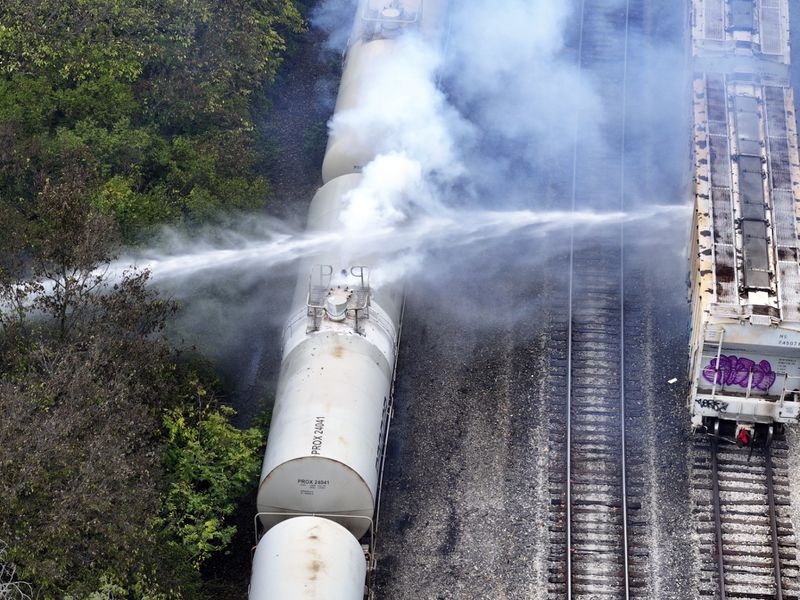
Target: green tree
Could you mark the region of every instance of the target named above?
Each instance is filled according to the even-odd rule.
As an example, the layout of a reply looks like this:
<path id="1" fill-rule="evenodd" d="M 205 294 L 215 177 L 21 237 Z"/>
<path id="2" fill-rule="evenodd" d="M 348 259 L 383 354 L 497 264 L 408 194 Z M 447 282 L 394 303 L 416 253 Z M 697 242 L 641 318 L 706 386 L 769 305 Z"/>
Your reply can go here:
<path id="1" fill-rule="evenodd" d="M 225 209 L 246 210 L 264 205 L 269 193 L 256 143 L 252 112 L 263 107 L 262 95 L 281 63 L 286 36 L 302 28 L 302 19 L 291 0 L 249 0 L 233 3 L 204 0 L 8 0 L 0 4 L 0 138 L 10 143 L 0 153 L 0 201 L 31 202 L 31 180 L 65 153 L 82 152 L 97 176 L 96 205 L 116 219 L 123 236 L 132 240 L 157 223 L 206 221 Z"/>
<path id="2" fill-rule="evenodd" d="M 165 521 L 184 547 L 189 550 L 193 563 L 198 567 L 215 552 L 227 547 L 236 532 L 236 528 L 224 521 L 236 510 L 236 501 L 247 491 L 252 489 L 258 475 L 264 438 L 263 432 L 256 428 L 241 431 L 231 425 L 232 409 L 223 406 L 201 407 L 185 406 L 167 411 L 165 419 L 167 445 L 165 464 L 170 480 L 165 503 Z M 204 394 L 201 385 L 197 394 Z"/>
<path id="3" fill-rule="evenodd" d="M 29 259 L 10 263 L 0 272 L 0 469 L 0 538 L 9 542 L 8 557 L 45 597 L 106 597 L 120 587 L 129 599 L 201 598 L 200 564 L 214 552 L 225 548 L 235 530 L 226 522 L 239 496 L 255 483 L 263 435 L 256 429 L 240 431 L 230 424 L 231 410 L 217 403 L 211 390 L 192 369 L 182 365 L 160 332 L 176 308 L 148 286 L 147 272 L 108 273 L 106 269 L 116 237 L 113 221 L 96 209 L 90 197 L 95 174 L 78 155 L 65 160 L 56 176 L 37 179 L 35 215 L 13 212 L 5 222 L 11 229 L 0 243 Z"/>

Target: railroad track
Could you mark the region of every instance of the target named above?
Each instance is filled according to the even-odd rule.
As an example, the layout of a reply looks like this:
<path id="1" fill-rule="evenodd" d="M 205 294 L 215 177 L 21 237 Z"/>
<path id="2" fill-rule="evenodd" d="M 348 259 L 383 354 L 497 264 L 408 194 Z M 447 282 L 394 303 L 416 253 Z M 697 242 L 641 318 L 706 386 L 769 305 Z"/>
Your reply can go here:
<path id="1" fill-rule="evenodd" d="M 566 347 L 564 429 L 551 436 L 551 444 L 561 444 L 566 455 L 555 463 L 562 471 L 551 487 L 554 523 L 551 532 L 550 596 L 554 598 L 630 598 L 632 578 L 629 551 L 629 502 L 626 460 L 625 393 L 624 231 L 621 225 L 595 232 L 572 232 Z M 582 110 L 577 111 L 572 198 L 573 210 L 619 211 L 625 208 L 625 141 L 629 30 L 640 6 L 635 0 L 623 3 L 598 0 L 584 0 L 581 9 L 581 30 L 577 53 L 582 76 L 592 80 L 604 108 L 603 125 L 591 133 Z"/>
<path id="2" fill-rule="evenodd" d="M 619 598 L 629 598 L 626 470 L 625 463 L 624 397 L 621 386 L 623 363 L 621 288 L 622 280 L 618 252 L 611 239 L 602 244 L 574 253 L 573 275 L 579 283 L 573 287 L 569 376 L 570 381 L 569 414 L 567 441 L 567 539 L 570 547 L 567 556 L 567 598 L 604 596 Z"/>
<path id="3" fill-rule="evenodd" d="M 800 585 L 794 535 L 788 513 L 790 503 L 786 464 L 787 447 L 784 441 L 774 441 L 769 449 L 742 449 L 724 440 L 704 436 L 695 440 L 693 474 L 695 494 L 695 513 L 700 541 L 701 563 L 698 595 L 725 600 L 792 600 L 800 598 Z"/>

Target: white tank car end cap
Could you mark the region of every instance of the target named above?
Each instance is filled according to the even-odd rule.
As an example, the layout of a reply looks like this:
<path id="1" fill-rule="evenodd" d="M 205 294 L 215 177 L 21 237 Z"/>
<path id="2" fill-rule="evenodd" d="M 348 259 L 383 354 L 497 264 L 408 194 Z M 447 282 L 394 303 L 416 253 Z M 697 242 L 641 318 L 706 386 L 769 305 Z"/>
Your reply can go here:
<path id="1" fill-rule="evenodd" d="M 318 517 L 303 516 L 289 519 L 269 530 L 259 541 L 253 560 L 249 600 L 363 600 L 366 577 L 366 560 L 361 545 L 346 529 L 332 521 Z"/>
<path id="2" fill-rule="evenodd" d="M 286 513 L 321 514 L 335 515 L 335 519 L 345 526 L 358 539 L 370 530 L 374 513 L 374 497 L 371 485 L 364 480 L 356 467 L 323 455 L 305 455 L 277 463 L 261 481 L 257 497 L 258 513 L 271 513 L 261 515 L 260 520 L 267 530 L 287 518 Z M 338 440 L 332 439 L 325 443 L 330 447 L 322 452 L 332 452 L 331 444 L 342 443 Z"/>

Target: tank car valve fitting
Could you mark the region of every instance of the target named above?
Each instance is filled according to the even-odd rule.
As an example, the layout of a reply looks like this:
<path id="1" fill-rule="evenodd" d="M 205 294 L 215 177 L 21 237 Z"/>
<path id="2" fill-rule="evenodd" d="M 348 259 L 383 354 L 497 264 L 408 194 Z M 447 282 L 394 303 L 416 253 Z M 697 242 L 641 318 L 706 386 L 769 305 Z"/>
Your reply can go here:
<path id="1" fill-rule="evenodd" d="M 333 321 L 344 321 L 346 317 L 348 302 L 351 294 L 349 290 L 344 290 L 337 288 L 331 290 L 326 298 L 325 309 L 329 319 Z"/>

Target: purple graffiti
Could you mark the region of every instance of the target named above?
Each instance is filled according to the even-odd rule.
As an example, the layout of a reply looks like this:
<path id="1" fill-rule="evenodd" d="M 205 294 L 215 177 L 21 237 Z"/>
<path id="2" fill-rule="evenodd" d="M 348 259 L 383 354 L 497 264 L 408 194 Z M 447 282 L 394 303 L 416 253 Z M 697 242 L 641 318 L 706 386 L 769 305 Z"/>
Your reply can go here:
<path id="1" fill-rule="evenodd" d="M 717 368 L 717 359 L 712 359 L 710 363 L 703 371 L 703 377 L 709 382 L 714 383 L 716 373 L 716 384 L 721 385 L 737 385 L 743 388 L 748 388 L 751 371 L 752 373 L 752 389 L 766 391 L 770 389 L 775 382 L 777 375 L 772 370 L 771 364 L 764 359 L 757 364 L 753 360 L 741 357 L 721 355 L 719 359 L 719 364 Z"/>

